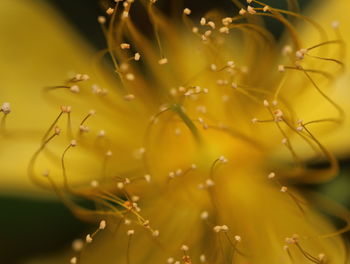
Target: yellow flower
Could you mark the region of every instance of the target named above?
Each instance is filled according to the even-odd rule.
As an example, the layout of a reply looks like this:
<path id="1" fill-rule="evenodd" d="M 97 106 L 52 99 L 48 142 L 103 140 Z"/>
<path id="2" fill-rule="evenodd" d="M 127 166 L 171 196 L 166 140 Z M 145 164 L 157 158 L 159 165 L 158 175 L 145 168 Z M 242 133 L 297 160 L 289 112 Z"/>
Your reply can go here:
<path id="1" fill-rule="evenodd" d="M 236 9 L 227 13 L 211 12 L 197 20 L 188 7 L 173 21 L 158 10 L 156 1 L 118 1 L 106 10 L 106 15 L 98 18 L 107 41 L 107 49 L 94 54 L 50 8 L 43 4 L 37 5 L 11 0 L 1 0 L 0 7 L 2 20 L 14 25 L 1 25 L 2 36 L 11 36 L 0 44 L 1 70 L 9 74 L 1 79 L 2 118 L 0 167 L 6 177 L 1 180 L 3 185 L 16 190 L 28 190 L 29 180 L 24 181 L 24 174 L 37 186 L 55 193 L 79 218 L 96 223 L 96 230 L 74 244 L 78 253 L 70 252 L 58 258 L 58 263 L 106 263 L 226 263 L 346 263 L 347 254 L 341 234 L 327 221 L 293 184 L 326 181 L 337 174 L 338 166 L 336 156 L 346 155 L 350 148 L 344 137 L 349 127 L 344 120 L 349 93 L 345 90 L 349 75 L 342 75 L 347 58 L 344 52 L 344 38 L 350 29 L 329 19 L 335 15 L 342 23 L 347 21 L 342 0 L 325 7 L 314 20 L 299 14 L 292 3 L 290 12 L 252 0 Z M 150 37 L 132 22 L 134 4 L 147 14 L 154 34 Z M 275 19 L 285 27 L 285 36 L 278 43 L 263 25 L 263 17 Z M 322 201 L 323 209 L 347 220 L 348 214 Z M 309 168 L 314 159 L 327 163 L 327 168 Z M 94 202 L 94 209 L 82 207 L 80 199 Z M 23 60 L 29 51 L 35 55 L 32 61 Z M 12 18 L 13 11 L 22 19 L 20 24 Z M 62 81 L 70 70 L 76 70 Z M 102 59 L 108 53 L 111 60 Z"/>

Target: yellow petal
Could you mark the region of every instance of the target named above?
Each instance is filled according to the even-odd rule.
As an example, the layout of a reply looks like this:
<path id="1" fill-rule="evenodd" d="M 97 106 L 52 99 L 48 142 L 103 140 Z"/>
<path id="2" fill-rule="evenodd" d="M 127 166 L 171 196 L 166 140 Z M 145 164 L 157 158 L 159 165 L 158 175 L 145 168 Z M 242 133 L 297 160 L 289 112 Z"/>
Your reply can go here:
<path id="1" fill-rule="evenodd" d="M 348 88 L 350 81 L 350 72 L 347 66 L 350 61 L 350 57 L 349 52 L 343 52 L 350 40 L 350 23 L 344 8 L 348 2 L 340 0 L 325 4 L 321 3 L 316 3 L 312 5 L 309 11 L 311 19 L 321 27 L 328 36 L 328 40 L 343 40 L 346 44 L 333 43 L 313 50 L 307 53 L 314 55 L 329 58 L 335 58 L 341 60 L 345 63 L 344 71 L 340 71 L 341 67 L 335 62 L 316 59 L 310 59 L 306 67 L 322 70 L 335 77 L 333 81 L 327 82 L 327 78 L 311 74 L 316 84 L 322 91 L 327 96 L 341 108 L 345 114 L 345 118 L 341 124 L 330 122 L 322 122 L 311 124 L 308 127 L 320 142 L 330 151 L 336 154 L 337 157 L 346 158 L 350 153 L 350 142 L 347 137 L 350 131 L 350 122 L 349 118 L 350 110 L 350 106 L 348 102 L 350 97 L 350 91 Z M 337 119 L 339 116 L 339 111 L 326 99 L 317 90 L 301 71 L 291 75 L 283 89 L 290 91 L 298 91 L 292 104 L 298 118 L 306 122 L 327 118 L 332 118 Z M 305 22 L 300 30 L 300 35 L 304 49 L 316 45 L 325 40 L 320 37 L 319 31 Z M 296 135 L 293 139 L 293 143 L 298 154 L 305 159 L 313 157 L 315 153 L 305 141 Z M 332 27 L 339 25 L 339 28 Z M 282 155 L 279 151 L 277 155 Z"/>
<path id="2" fill-rule="evenodd" d="M 60 105 L 57 101 L 44 99 L 43 89 L 50 85 L 59 85 L 71 75 L 70 71 L 77 73 L 92 73 L 91 65 L 92 49 L 84 43 L 83 39 L 47 4 L 43 1 L 32 1 L 2 0 L 0 4 L 0 31 L 1 35 L 0 52 L 1 59 L 0 64 L 1 78 L 0 101 L 11 103 L 12 112 L 6 118 L 6 130 L 0 132 L 0 142 L 1 152 L 0 156 L 1 172 L 0 184 L 2 189 L 9 191 L 14 190 L 37 191 L 37 187 L 30 182 L 27 173 L 27 168 L 30 158 L 38 148 L 43 134 L 60 112 Z M 83 110 L 78 110 L 81 117 L 89 111 L 88 102 Z M 69 95 L 62 102 L 70 103 L 75 98 Z M 90 90 L 91 82 L 86 89 Z"/>

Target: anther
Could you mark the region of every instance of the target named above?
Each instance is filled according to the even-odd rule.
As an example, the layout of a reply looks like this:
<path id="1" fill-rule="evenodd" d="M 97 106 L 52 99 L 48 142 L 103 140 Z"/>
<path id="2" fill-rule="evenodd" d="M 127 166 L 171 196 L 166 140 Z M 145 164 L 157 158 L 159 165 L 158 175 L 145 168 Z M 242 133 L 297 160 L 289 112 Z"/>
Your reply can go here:
<path id="1" fill-rule="evenodd" d="M 278 71 L 281 72 L 285 72 L 285 66 L 283 65 L 278 65 Z"/>
<path id="2" fill-rule="evenodd" d="M 199 30 L 198 27 L 193 27 L 192 30 L 193 33 L 198 33 Z"/>
<path id="3" fill-rule="evenodd" d="M 182 174 L 182 170 L 181 169 L 177 169 L 175 172 L 176 176 L 180 176 Z"/>
<path id="4" fill-rule="evenodd" d="M 144 177 L 147 183 L 148 181 L 148 184 L 151 180 L 151 175 L 147 174 L 145 175 L 144 176 Z"/>
<path id="5" fill-rule="evenodd" d="M 106 10 L 106 14 L 111 15 L 114 13 L 114 9 L 113 8 L 109 8 Z"/>
<path id="6" fill-rule="evenodd" d="M 181 135 L 181 131 L 182 132 L 180 128 L 176 128 L 174 132 L 176 136 L 177 134 L 177 136 Z"/>
<path id="7" fill-rule="evenodd" d="M 99 24 L 100 22 L 101 25 L 106 23 L 106 18 L 103 16 L 98 16 L 97 20 Z"/>
<path id="8" fill-rule="evenodd" d="M 4 102 L 1 107 L 0 112 L 2 112 L 6 115 L 10 113 L 11 111 L 11 106 L 9 102 Z"/>
<path id="9" fill-rule="evenodd" d="M 207 187 L 211 187 L 215 185 L 215 182 L 213 180 L 209 179 L 208 178 L 205 182 L 205 183 Z"/>
<path id="10" fill-rule="evenodd" d="M 233 21 L 231 17 L 227 17 L 222 19 L 222 23 L 225 27 L 226 26 L 230 25 Z"/>
<path id="11" fill-rule="evenodd" d="M 204 26 L 206 24 L 206 20 L 203 16 L 200 20 L 200 25 Z"/>
<path id="12" fill-rule="evenodd" d="M 285 240 L 287 244 L 294 244 L 298 243 L 299 237 L 297 234 L 293 234 L 291 237 L 287 237 Z"/>
<path id="13" fill-rule="evenodd" d="M 227 158 L 223 157 L 225 156 L 220 156 L 219 159 L 219 161 L 223 163 L 227 163 L 228 162 Z"/>
<path id="14" fill-rule="evenodd" d="M 95 188 L 99 186 L 99 182 L 96 180 L 94 180 L 90 182 L 91 187 L 94 187 Z"/>
<path id="15" fill-rule="evenodd" d="M 105 130 L 99 130 L 97 134 L 98 137 L 104 137 L 106 134 Z"/>
<path id="16" fill-rule="evenodd" d="M 134 235 L 134 233 L 135 233 L 133 229 L 131 229 L 127 231 L 127 235 L 130 236 Z"/>
<path id="17" fill-rule="evenodd" d="M 90 131 L 89 127 L 82 125 L 80 125 L 79 128 L 80 132 L 86 132 L 86 133 Z"/>
<path id="18" fill-rule="evenodd" d="M 221 227 L 221 231 L 226 232 L 227 232 L 229 228 L 228 227 L 227 225 L 222 225 Z"/>
<path id="19" fill-rule="evenodd" d="M 247 7 L 247 11 L 251 14 L 253 15 L 257 13 L 256 12 L 253 7 L 252 7 L 248 5 Z"/>
<path id="20" fill-rule="evenodd" d="M 118 182 L 117 185 L 118 190 L 119 189 L 123 189 L 124 187 L 124 183 L 122 182 Z"/>
<path id="21" fill-rule="evenodd" d="M 167 263 L 170 264 L 174 263 L 174 261 L 175 261 L 173 257 L 169 257 L 167 260 Z"/>
<path id="22" fill-rule="evenodd" d="M 185 8 L 183 11 L 184 14 L 186 15 L 190 15 L 191 14 L 191 10 L 189 8 Z"/>
<path id="23" fill-rule="evenodd" d="M 234 238 L 237 242 L 241 242 L 242 238 L 241 240 L 241 236 L 237 235 L 235 235 Z"/>
<path id="24" fill-rule="evenodd" d="M 245 15 L 246 14 L 246 10 L 242 8 L 241 8 L 239 12 L 240 15 Z"/>
<path id="25" fill-rule="evenodd" d="M 108 150 L 105 155 L 108 157 L 111 157 L 113 154 L 114 153 L 110 150 Z"/>
<path id="26" fill-rule="evenodd" d="M 161 65 L 167 64 L 168 63 L 168 59 L 167 58 L 163 58 L 161 59 L 157 62 Z"/>
<path id="27" fill-rule="evenodd" d="M 265 101 L 264 99 L 263 104 L 265 107 L 269 107 L 269 103 L 266 99 Z"/>
<path id="28" fill-rule="evenodd" d="M 70 263 L 72 264 L 76 264 L 77 262 L 77 257 L 73 257 L 70 259 Z"/>
<path id="29" fill-rule="evenodd" d="M 219 233 L 221 230 L 221 226 L 214 226 L 213 230 L 215 231 L 213 232 Z"/>
<path id="30" fill-rule="evenodd" d="M 140 53 L 135 53 L 134 55 L 134 59 L 135 61 L 139 61 L 141 57 Z"/>
<path id="31" fill-rule="evenodd" d="M 79 93 L 80 91 L 80 90 L 79 86 L 75 85 L 74 85 L 69 88 L 72 93 Z"/>
<path id="32" fill-rule="evenodd" d="M 123 19 L 125 19 L 129 17 L 129 12 L 127 11 L 123 11 L 122 16 Z"/>
<path id="33" fill-rule="evenodd" d="M 134 194 L 131 198 L 132 201 L 135 202 L 139 201 L 140 197 L 135 195 Z"/>
<path id="34" fill-rule="evenodd" d="M 73 139 L 73 140 L 70 141 L 70 146 L 73 147 L 77 146 L 77 141 Z"/>
<path id="35" fill-rule="evenodd" d="M 215 23 L 213 21 L 209 21 L 207 24 L 213 29 L 215 29 Z"/>
<path id="36" fill-rule="evenodd" d="M 285 186 L 282 186 L 280 190 L 281 192 L 286 193 L 288 190 L 289 189 Z"/>
<path id="37" fill-rule="evenodd" d="M 234 61 L 227 61 L 227 66 L 231 68 L 233 68 L 235 65 Z"/>
<path id="38" fill-rule="evenodd" d="M 199 258 L 200 262 L 202 263 L 206 262 L 206 256 L 203 254 L 201 254 Z"/>
<path id="39" fill-rule="evenodd" d="M 282 52 L 283 55 L 286 56 L 292 53 L 292 47 L 288 45 L 287 45 L 283 47 Z"/>
<path id="40" fill-rule="evenodd" d="M 204 36 L 207 37 L 209 37 L 212 33 L 212 31 L 210 30 L 208 30 L 204 32 Z"/>
<path id="41" fill-rule="evenodd" d="M 135 75 L 131 73 L 127 73 L 126 76 L 125 76 L 128 81 L 133 81 L 135 79 Z"/>
<path id="42" fill-rule="evenodd" d="M 225 26 L 223 28 L 222 26 L 219 30 L 220 33 L 228 34 L 229 32 L 229 28 Z"/>
<path id="43" fill-rule="evenodd" d="M 159 235 L 159 230 L 154 230 L 152 233 L 153 238 L 154 237 L 158 237 Z"/>
<path id="44" fill-rule="evenodd" d="M 228 227 L 225 225 L 218 226 L 220 225 L 216 226 L 214 226 L 213 230 L 215 230 L 213 231 L 217 233 L 222 232 L 226 232 L 228 231 Z"/>
<path id="45" fill-rule="evenodd" d="M 208 219 L 209 215 L 210 214 L 206 211 L 202 211 L 204 212 L 201 212 L 200 217 L 201 220 L 205 220 Z"/>
<path id="46" fill-rule="evenodd" d="M 61 106 L 61 111 L 64 113 L 70 113 L 72 109 L 72 107 L 70 106 Z"/>
<path id="47" fill-rule="evenodd" d="M 339 21 L 332 21 L 331 25 L 333 28 L 334 29 L 338 29 L 340 24 Z"/>
<path id="48" fill-rule="evenodd" d="M 273 113 L 275 117 L 275 121 L 278 122 L 282 121 L 283 119 L 283 114 L 282 110 L 278 109 L 275 109 Z"/>
<path id="49" fill-rule="evenodd" d="M 268 175 L 268 179 L 272 179 L 276 177 L 274 176 L 276 176 L 274 172 L 270 172 Z"/>
<path id="50" fill-rule="evenodd" d="M 172 179 L 173 178 L 175 177 L 175 173 L 172 171 L 168 173 L 168 177 Z"/>
<path id="51" fill-rule="evenodd" d="M 263 11 L 266 12 L 271 8 L 267 5 L 266 4 L 263 8 Z"/>
<path id="52" fill-rule="evenodd" d="M 130 44 L 126 43 L 121 43 L 120 45 L 121 49 L 130 49 Z"/>
<path id="53" fill-rule="evenodd" d="M 75 239 L 72 243 L 72 249 L 77 252 L 81 251 L 83 248 L 84 244 L 82 240 L 80 239 Z"/>
<path id="54" fill-rule="evenodd" d="M 181 248 L 181 250 L 187 252 L 189 249 L 190 248 L 186 245 L 182 245 Z"/>
<path id="55" fill-rule="evenodd" d="M 318 258 L 323 264 L 323 260 L 324 261 L 326 256 L 325 255 L 324 253 L 320 253 L 318 256 Z"/>
<path id="56" fill-rule="evenodd" d="M 304 59 L 304 58 L 307 53 L 307 49 L 301 49 L 297 51 L 296 50 L 295 56 L 296 54 L 296 58 L 300 60 Z"/>
<path id="57" fill-rule="evenodd" d="M 135 96 L 132 94 L 128 94 L 124 96 L 124 99 L 127 101 L 131 101 L 135 99 Z"/>
<path id="58" fill-rule="evenodd" d="M 90 76 L 87 74 L 82 74 L 81 79 L 82 81 L 86 81 L 90 79 Z"/>
<path id="59" fill-rule="evenodd" d="M 86 243 L 90 243 L 94 240 L 93 239 L 89 233 L 88 236 L 87 234 L 85 241 L 86 239 Z"/>
<path id="60" fill-rule="evenodd" d="M 131 182 L 129 178 L 125 178 L 124 181 L 125 184 L 130 184 L 130 182 Z"/>
<path id="61" fill-rule="evenodd" d="M 61 132 L 61 129 L 60 128 L 56 126 L 54 129 L 54 132 L 57 137 Z"/>
<path id="62" fill-rule="evenodd" d="M 252 118 L 251 122 L 254 124 L 258 123 L 259 119 L 257 118 Z"/>
<path id="63" fill-rule="evenodd" d="M 105 220 L 101 220 L 99 225 L 99 229 L 102 230 L 104 230 L 106 227 L 106 221 Z"/>

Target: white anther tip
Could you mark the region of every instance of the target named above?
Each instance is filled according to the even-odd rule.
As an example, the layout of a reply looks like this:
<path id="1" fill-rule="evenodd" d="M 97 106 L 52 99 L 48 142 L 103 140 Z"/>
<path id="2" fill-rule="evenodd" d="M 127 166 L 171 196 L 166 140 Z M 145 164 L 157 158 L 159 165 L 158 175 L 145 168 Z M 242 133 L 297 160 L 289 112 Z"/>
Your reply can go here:
<path id="1" fill-rule="evenodd" d="M 185 8 L 183 11 L 184 14 L 186 15 L 190 15 L 191 14 L 191 10 L 189 8 Z"/>
<path id="2" fill-rule="evenodd" d="M 105 220 L 101 220 L 99 225 L 99 229 L 102 230 L 104 230 L 106 227 L 106 221 Z"/>

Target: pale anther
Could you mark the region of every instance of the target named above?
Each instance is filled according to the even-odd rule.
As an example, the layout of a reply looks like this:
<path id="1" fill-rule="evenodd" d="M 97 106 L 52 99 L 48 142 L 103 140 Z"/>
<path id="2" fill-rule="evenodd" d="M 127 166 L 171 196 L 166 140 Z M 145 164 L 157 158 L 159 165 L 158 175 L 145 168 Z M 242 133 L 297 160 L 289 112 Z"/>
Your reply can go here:
<path id="1" fill-rule="evenodd" d="M 121 43 L 120 45 L 121 49 L 130 49 L 130 44 L 126 43 Z"/>
<path id="2" fill-rule="evenodd" d="M 73 140 L 70 141 L 70 146 L 74 147 L 77 146 L 77 141 L 73 139 Z"/>
<path id="3" fill-rule="evenodd" d="M 86 237 L 86 243 L 90 243 L 94 240 L 93 239 L 89 233 Z"/>
<path id="4" fill-rule="evenodd" d="M 4 113 L 5 114 L 9 114 L 11 111 L 11 107 L 9 102 L 4 102 L 1 107 L 0 111 Z"/>
<path id="5" fill-rule="evenodd" d="M 282 186 L 280 190 L 280 191 L 284 193 L 288 191 L 288 188 L 286 186 Z"/>
<path id="6" fill-rule="evenodd" d="M 276 176 L 274 172 L 270 172 L 268 175 L 268 179 L 272 179 L 276 177 L 274 176 Z"/>
<path id="7" fill-rule="evenodd" d="M 184 14 L 186 15 L 190 15 L 191 14 L 191 10 L 189 8 L 185 8 L 183 11 Z"/>
<path id="8" fill-rule="evenodd" d="M 163 58 L 161 59 L 157 62 L 161 65 L 167 64 L 168 63 L 168 59 L 167 58 Z"/>
<path id="9" fill-rule="evenodd" d="M 134 55 L 134 59 L 135 61 L 139 61 L 141 57 L 140 53 L 135 53 Z"/>
<path id="10" fill-rule="evenodd" d="M 112 15 L 114 13 L 114 9 L 112 8 L 108 8 L 106 11 L 106 12 L 108 15 Z"/>
<path id="11" fill-rule="evenodd" d="M 242 8 L 241 8 L 239 12 L 240 15 L 245 15 L 246 14 L 246 10 Z"/>
<path id="12" fill-rule="evenodd" d="M 107 23 L 106 22 L 106 18 L 103 16 L 98 16 L 97 21 L 98 19 L 98 23 L 103 24 Z"/>
<path id="13" fill-rule="evenodd" d="M 256 12 L 253 7 L 252 7 L 248 5 L 247 7 L 247 11 L 251 14 L 254 15 L 252 14 L 256 14 Z"/>
<path id="14" fill-rule="evenodd" d="M 104 230 L 106 227 L 106 221 L 105 220 L 101 220 L 99 225 L 99 229 L 102 230 Z"/>

